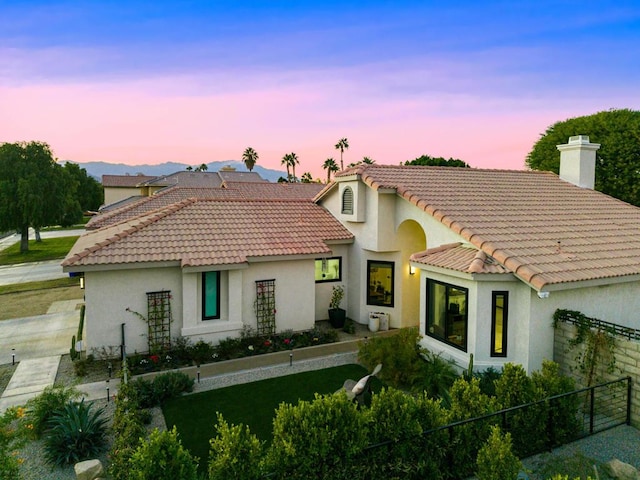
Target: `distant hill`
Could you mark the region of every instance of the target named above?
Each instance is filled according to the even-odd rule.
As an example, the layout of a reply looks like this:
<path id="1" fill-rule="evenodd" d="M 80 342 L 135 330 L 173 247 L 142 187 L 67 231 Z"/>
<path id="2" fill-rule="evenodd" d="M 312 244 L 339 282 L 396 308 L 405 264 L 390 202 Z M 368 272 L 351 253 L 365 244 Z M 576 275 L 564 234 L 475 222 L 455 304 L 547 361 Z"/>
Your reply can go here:
<path id="1" fill-rule="evenodd" d="M 169 162 L 153 165 L 141 164 L 143 165 L 129 165 L 118 163 L 116 164 L 98 161 L 94 162 L 77 162 L 69 161 L 75 163 L 86 170 L 89 175 L 101 181 L 103 175 L 136 175 L 140 173 L 149 176 L 160 176 L 186 170 L 187 164 L 173 162 Z M 259 173 L 261 177 L 268 181 L 275 182 L 281 177 L 286 178 L 286 171 L 281 171 L 264 168 L 256 164 L 253 171 Z M 219 171 L 222 167 L 229 166 L 236 168 L 237 171 L 247 171 L 246 167 L 243 162 L 231 160 L 229 161 L 219 161 L 207 163 L 208 171 Z"/>

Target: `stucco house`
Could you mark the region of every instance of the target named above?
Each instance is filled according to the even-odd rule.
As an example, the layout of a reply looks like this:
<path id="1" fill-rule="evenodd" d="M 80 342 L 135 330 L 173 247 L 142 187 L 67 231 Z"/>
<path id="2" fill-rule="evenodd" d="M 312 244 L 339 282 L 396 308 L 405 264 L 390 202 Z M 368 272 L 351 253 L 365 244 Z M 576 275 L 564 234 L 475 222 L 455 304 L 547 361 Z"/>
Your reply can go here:
<path id="1" fill-rule="evenodd" d="M 119 345 L 121 323 L 127 324 L 127 344 L 144 351 L 144 325 L 138 325 L 125 308 L 147 312 L 147 292 L 171 291 L 173 315 L 172 334 L 212 340 L 239 334 L 243 325 L 259 326 L 262 293 L 272 291 L 276 305 L 274 323 L 276 330 L 310 328 L 315 321 L 325 319 L 332 285 L 344 285 L 347 316 L 366 324 L 372 311 L 387 314 L 392 328 L 419 326 L 424 346 L 466 366 L 472 353 L 478 370 L 515 361 L 530 371 L 538 369 L 544 359 L 553 357 L 552 315 L 557 308 L 573 309 L 620 325 L 639 328 L 636 312 L 640 306 L 640 209 L 593 190 L 596 146 L 586 136 L 577 136 L 561 147 L 561 175 L 544 172 L 408 166 L 362 165 L 342 172 L 311 201 L 188 199 L 97 229 L 80 238 L 63 263 L 65 271 L 85 273 L 87 313 L 87 345 Z"/>

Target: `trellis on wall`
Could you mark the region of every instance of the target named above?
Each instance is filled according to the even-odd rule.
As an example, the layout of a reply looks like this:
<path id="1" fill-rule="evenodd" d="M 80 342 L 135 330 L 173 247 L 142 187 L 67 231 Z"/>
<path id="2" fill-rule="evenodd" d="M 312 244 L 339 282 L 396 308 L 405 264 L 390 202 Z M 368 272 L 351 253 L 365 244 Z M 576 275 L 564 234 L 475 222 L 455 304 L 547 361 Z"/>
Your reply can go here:
<path id="1" fill-rule="evenodd" d="M 275 299 L 275 279 L 263 280 L 256 281 L 256 297 L 255 306 L 257 321 L 257 331 L 258 335 L 270 335 L 275 333 L 276 329 L 275 316 L 276 316 Z"/>
<path id="2" fill-rule="evenodd" d="M 171 324 L 172 320 L 171 305 L 171 291 L 158 291 L 156 292 L 147 292 L 148 313 L 147 317 L 148 329 L 148 344 L 150 353 L 159 353 L 169 350 L 171 346 Z"/>

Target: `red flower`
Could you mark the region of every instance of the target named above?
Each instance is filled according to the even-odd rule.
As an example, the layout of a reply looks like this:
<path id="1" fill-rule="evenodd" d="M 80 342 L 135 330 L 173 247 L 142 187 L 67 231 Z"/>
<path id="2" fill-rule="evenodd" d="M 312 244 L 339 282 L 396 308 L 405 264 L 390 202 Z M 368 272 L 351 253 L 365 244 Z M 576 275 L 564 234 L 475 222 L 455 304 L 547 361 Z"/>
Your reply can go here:
<path id="1" fill-rule="evenodd" d="M 152 355 L 151 354 L 150 359 L 153 363 L 158 363 L 160 361 L 160 357 L 157 355 Z"/>
<path id="2" fill-rule="evenodd" d="M 268 347 L 272 345 L 271 344 L 270 340 L 265 340 L 264 345 Z"/>
<path id="3" fill-rule="evenodd" d="M 291 343 L 291 339 L 287 338 L 285 340 L 284 338 L 284 342 L 287 346 L 288 345 Z"/>

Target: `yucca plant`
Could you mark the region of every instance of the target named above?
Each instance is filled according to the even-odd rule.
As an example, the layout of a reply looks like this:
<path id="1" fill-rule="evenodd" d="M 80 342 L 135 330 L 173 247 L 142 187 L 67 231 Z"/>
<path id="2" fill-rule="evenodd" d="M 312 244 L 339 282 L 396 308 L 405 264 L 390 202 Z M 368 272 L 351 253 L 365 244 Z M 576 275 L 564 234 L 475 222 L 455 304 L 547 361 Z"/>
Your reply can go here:
<path id="1" fill-rule="evenodd" d="M 49 429 L 45 439 L 45 446 L 46 458 L 50 463 L 60 466 L 76 463 L 93 457 L 101 453 L 106 445 L 106 420 L 102 415 L 104 408 L 93 411 L 90 404 L 85 404 L 83 399 L 81 402 L 69 402 L 61 409 L 54 412 L 48 423 Z"/>

